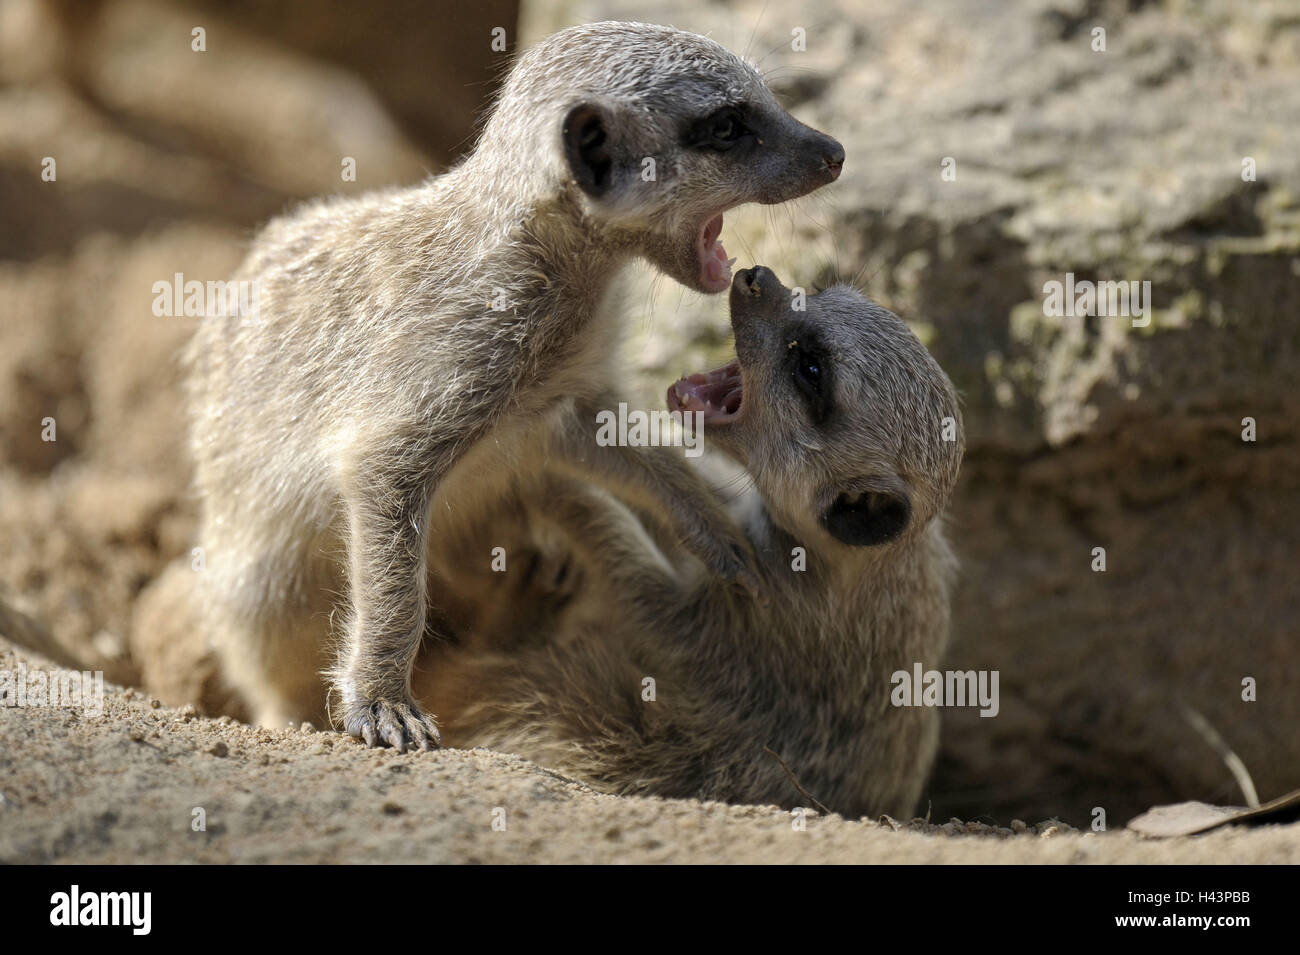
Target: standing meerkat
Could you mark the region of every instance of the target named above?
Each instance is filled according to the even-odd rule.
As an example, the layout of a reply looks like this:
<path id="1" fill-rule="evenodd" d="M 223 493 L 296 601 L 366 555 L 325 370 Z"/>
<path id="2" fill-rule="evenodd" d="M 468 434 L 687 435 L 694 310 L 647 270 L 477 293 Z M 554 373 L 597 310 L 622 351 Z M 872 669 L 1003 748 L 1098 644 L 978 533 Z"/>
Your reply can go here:
<path id="1" fill-rule="evenodd" d="M 570 475 L 520 474 L 500 513 L 521 531 L 516 572 L 469 579 L 468 568 L 486 565 L 484 533 L 501 535 L 503 525 L 465 518 L 452 555 L 430 559 L 464 598 L 457 645 L 432 647 L 415 690 L 439 710 L 449 745 L 510 751 L 613 792 L 808 806 L 792 779 L 831 809 L 849 815 L 911 813 L 933 762 L 939 733 L 937 710 L 891 706 L 892 673 L 939 662 L 949 631 L 949 596 L 955 565 L 941 521 L 961 463 L 963 440 L 957 395 L 940 367 L 902 320 L 843 285 L 809 297 L 800 311 L 773 272 L 762 267 L 737 273 L 730 298 L 738 360 L 718 371 L 683 378 L 667 393 L 670 410 L 703 412 L 705 442 L 735 458 L 753 484 L 722 484 L 755 550 L 764 603 L 728 586 L 677 547 L 661 518 Z"/>
<path id="2" fill-rule="evenodd" d="M 744 553 L 720 514 L 691 511 L 690 474 L 663 455 L 592 447 L 589 420 L 607 385 L 616 326 L 605 300 L 614 274 L 632 258 L 644 258 L 684 285 L 709 294 L 727 288 L 730 266 L 719 238 L 725 211 L 745 202 L 784 202 L 836 179 L 844 159 L 840 144 L 788 116 L 750 65 L 707 38 L 659 26 L 607 21 L 564 30 L 523 53 L 511 72 L 474 152 L 455 169 L 416 187 L 317 202 L 266 226 L 234 279 L 259 283 L 258 316 L 206 320 L 189 348 L 192 437 L 206 566 L 202 614 L 228 678 L 266 725 L 321 716 L 326 703 L 319 672 L 329 667 L 335 713 L 345 731 L 373 745 L 432 747 L 439 739 L 437 724 L 410 697 L 410 671 L 427 623 L 425 559 L 431 503 L 443 479 L 471 445 L 564 403 L 570 412 L 555 452 L 584 456 L 586 465 L 666 498 L 676 529 L 715 572 L 743 577 Z M 335 610 L 340 653 L 326 650 Z"/>

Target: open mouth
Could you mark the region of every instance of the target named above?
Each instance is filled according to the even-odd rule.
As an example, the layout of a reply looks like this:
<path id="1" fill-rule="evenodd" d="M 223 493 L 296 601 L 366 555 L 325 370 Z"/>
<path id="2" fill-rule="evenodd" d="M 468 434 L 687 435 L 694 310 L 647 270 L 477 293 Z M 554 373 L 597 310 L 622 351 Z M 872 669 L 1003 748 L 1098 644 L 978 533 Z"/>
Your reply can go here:
<path id="1" fill-rule="evenodd" d="M 719 292 L 728 288 L 731 280 L 731 267 L 736 259 L 728 259 L 727 253 L 719 238 L 723 224 L 723 214 L 719 213 L 702 225 L 696 240 L 696 249 L 700 272 L 700 281 L 705 290 L 712 292 Z"/>
<path id="2" fill-rule="evenodd" d="M 682 412 L 684 423 L 691 423 L 694 418 L 687 418 L 688 413 L 703 412 L 703 421 L 711 423 L 725 423 L 737 417 L 741 410 L 743 397 L 742 376 L 739 360 L 735 360 L 721 369 L 705 373 L 697 373 L 684 376 L 670 387 L 667 393 L 667 403 L 669 411 Z"/>

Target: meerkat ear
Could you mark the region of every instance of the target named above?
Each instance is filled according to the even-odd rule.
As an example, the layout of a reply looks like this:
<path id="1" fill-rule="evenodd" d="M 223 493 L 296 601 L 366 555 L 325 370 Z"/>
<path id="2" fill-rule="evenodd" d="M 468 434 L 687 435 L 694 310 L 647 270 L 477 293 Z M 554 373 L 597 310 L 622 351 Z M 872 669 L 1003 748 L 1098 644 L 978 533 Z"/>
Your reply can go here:
<path id="1" fill-rule="evenodd" d="M 911 516 L 910 500 L 905 492 L 869 491 L 841 493 L 823 515 L 822 521 L 829 533 L 839 541 L 850 546 L 875 546 L 896 538 L 906 528 Z"/>
<path id="2" fill-rule="evenodd" d="M 589 101 L 573 106 L 565 117 L 562 129 L 565 157 L 574 178 L 585 193 L 593 198 L 602 198 L 613 184 L 614 158 L 611 139 L 612 127 L 612 115 L 606 107 L 598 103 Z"/>

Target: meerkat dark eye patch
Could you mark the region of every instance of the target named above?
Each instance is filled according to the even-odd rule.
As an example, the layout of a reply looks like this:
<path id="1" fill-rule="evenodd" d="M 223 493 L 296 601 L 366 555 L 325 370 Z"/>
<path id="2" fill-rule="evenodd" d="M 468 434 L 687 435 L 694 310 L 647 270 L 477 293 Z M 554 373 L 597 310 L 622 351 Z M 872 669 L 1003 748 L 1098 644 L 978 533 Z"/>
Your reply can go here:
<path id="1" fill-rule="evenodd" d="M 850 546 L 875 546 L 893 539 L 903 532 L 910 519 L 910 501 L 906 495 L 875 491 L 856 493 L 841 493 L 823 515 L 823 524 L 831 535 L 841 542 Z"/>
<path id="2" fill-rule="evenodd" d="M 610 119 L 603 108 L 593 103 L 584 103 L 573 107 L 566 116 L 562 131 L 566 160 L 575 179 L 584 192 L 596 199 L 605 195 L 613 183 L 613 154 L 610 143 Z"/>
<path id="3" fill-rule="evenodd" d="M 825 422 L 832 410 L 832 375 L 828 351 L 823 346 L 816 333 L 806 329 L 794 329 L 786 333 L 784 340 L 786 365 L 796 389 L 804 399 L 813 423 L 819 425 Z"/>
<path id="4" fill-rule="evenodd" d="M 685 144 L 690 147 L 709 149 L 717 151 L 727 151 L 753 135 L 741 108 L 728 106 L 715 111 L 691 124 L 685 136 Z"/>

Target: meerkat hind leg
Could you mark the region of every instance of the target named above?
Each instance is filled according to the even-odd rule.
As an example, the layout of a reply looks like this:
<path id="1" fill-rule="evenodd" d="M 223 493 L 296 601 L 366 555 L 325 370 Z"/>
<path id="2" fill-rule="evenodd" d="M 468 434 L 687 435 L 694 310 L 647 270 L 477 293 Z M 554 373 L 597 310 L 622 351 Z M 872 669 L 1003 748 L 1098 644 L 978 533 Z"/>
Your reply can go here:
<path id="1" fill-rule="evenodd" d="M 229 631 L 217 641 L 225 675 L 250 705 L 254 722 L 261 726 L 280 729 L 304 722 L 322 725 L 328 720 L 325 684 L 320 674 L 328 661 L 323 648 L 329 633 L 327 618 L 304 613 L 280 616 L 266 625 L 266 632 L 253 639 L 241 628 L 242 637 L 235 637 Z"/>
<path id="2" fill-rule="evenodd" d="M 255 723 L 270 728 L 285 728 L 288 724 L 310 721 L 324 725 L 328 722 L 326 682 L 324 676 L 329 638 L 329 601 L 315 596 L 298 596 L 286 603 L 272 603 L 264 594 L 251 594 L 234 583 L 224 589 L 220 580 L 213 583 L 218 590 L 204 603 L 205 627 L 212 636 L 212 644 L 220 659 L 224 678 L 248 705 Z M 261 564 L 234 579 L 249 581 L 265 580 L 266 570 Z"/>

